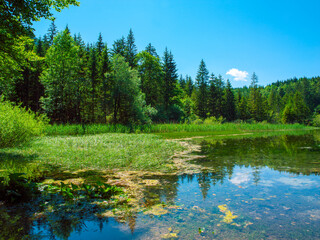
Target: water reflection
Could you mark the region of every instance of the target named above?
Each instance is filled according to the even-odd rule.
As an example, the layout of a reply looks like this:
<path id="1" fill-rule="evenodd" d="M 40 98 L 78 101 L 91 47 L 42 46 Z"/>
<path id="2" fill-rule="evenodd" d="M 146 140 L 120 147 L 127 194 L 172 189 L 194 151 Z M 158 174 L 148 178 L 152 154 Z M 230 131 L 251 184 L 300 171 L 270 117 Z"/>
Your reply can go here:
<path id="1" fill-rule="evenodd" d="M 96 207 L 74 206 L 73 210 L 69 208 L 52 209 L 43 216 L 42 211 L 47 209 L 45 205 L 37 207 L 31 204 L 17 208 L 11 208 L 0 206 L 0 239 L 144 239 L 159 239 L 163 237 L 187 239 L 223 239 L 313 239 L 320 238 L 320 195 L 318 191 L 320 184 L 320 140 L 319 133 L 300 136 L 282 136 L 270 137 L 227 139 L 201 139 L 202 153 L 208 157 L 196 161 L 195 163 L 215 169 L 195 174 L 148 176 L 147 179 L 155 179 L 160 182 L 159 186 L 153 186 L 145 187 L 140 205 L 148 209 L 162 204 L 168 210 L 168 214 L 160 215 L 145 214 L 143 211 L 131 212 L 122 218 L 101 218 L 96 215 L 100 210 Z M 224 205 L 238 217 L 229 223 L 222 222 L 227 215 L 220 211 L 218 206 Z"/>

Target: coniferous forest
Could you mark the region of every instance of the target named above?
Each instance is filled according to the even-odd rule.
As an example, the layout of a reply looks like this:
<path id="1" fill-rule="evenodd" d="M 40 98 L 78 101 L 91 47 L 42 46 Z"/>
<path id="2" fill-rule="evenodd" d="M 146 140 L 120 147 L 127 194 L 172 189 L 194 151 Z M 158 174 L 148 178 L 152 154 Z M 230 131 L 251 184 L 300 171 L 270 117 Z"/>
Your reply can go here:
<path id="1" fill-rule="evenodd" d="M 52 123 L 104 123 L 131 124 L 160 123 L 172 122 L 181 123 L 200 122 L 207 118 L 211 118 L 221 121 L 267 121 L 273 123 L 309 123 L 320 111 L 320 77 L 306 78 L 295 78 L 276 82 L 265 87 L 259 85 L 259 78 L 256 72 L 252 74 L 250 87 L 232 88 L 230 81 L 223 79 L 219 73 L 211 72 L 207 67 L 205 61 L 201 59 L 195 80 L 188 76 L 179 75 L 178 68 L 171 50 L 165 49 L 164 53 L 158 53 L 152 43 L 148 44 L 144 50 L 138 51 L 135 42 L 134 32 L 130 29 L 127 35 L 120 38 L 111 44 L 105 43 L 101 34 L 97 38 L 97 43 L 85 43 L 80 34 L 72 34 L 68 27 L 59 33 L 53 20 L 46 35 L 39 37 L 25 37 L 15 44 L 13 50 L 19 52 L 20 56 L 9 57 L 2 61 L 0 81 L 0 94 L 5 100 L 9 100 L 38 113 L 45 113 Z M 15 57 L 20 57 L 21 61 L 16 65 Z"/>

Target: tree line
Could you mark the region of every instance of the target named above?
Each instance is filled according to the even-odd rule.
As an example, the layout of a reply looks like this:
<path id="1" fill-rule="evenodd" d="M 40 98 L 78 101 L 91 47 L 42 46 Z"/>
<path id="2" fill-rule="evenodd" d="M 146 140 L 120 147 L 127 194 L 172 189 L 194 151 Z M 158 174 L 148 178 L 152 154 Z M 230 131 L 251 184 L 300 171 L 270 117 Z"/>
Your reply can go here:
<path id="1" fill-rule="evenodd" d="M 14 50 L 27 56 L 20 66 L 15 68 L 9 58 L 3 57 L 0 76 L 0 95 L 35 112 L 45 113 L 53 123 L 105 123 L 142 124 L 154 122 L 200 122 L 207 118 L 231 121 L 262 121 L 292 123 L 297 122 L 305 122 L 320 111 L 320 77 L 295 79 L 274 83 L 265 87 L 258 86 L 258 76 L 253 72 L 250 86 L 236 89 L 232 87 L 229 80 L 224 80 L 221 75 L 210 73 L 202 59 L 195 80 L 189 76 L 179 76 L 177 66 L 171 51 L 165 49 L 163 55 L 159 56 L 155 48 L 150 42 L 143 51 L 138 52 L 133 32 L 131 29 L 126 37 L 122 37 L 109 46 L 103 40 L 103 35 L 99 35 L 96 43 L 90 44 L 84 42 L 80 34 L 72 35 L 68 27 L 64 31 L 58 32 L 53 20 L 47 34 L 38 38 L 28 38 L 14 45 Z"/>

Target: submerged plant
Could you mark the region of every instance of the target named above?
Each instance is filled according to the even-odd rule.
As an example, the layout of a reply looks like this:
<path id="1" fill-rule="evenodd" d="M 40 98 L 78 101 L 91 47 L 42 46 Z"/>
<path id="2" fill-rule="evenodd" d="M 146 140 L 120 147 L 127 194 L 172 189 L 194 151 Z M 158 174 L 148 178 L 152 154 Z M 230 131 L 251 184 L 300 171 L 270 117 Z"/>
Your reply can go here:
<path id="1" fill-rule="evenodd" d="M 76 200 L 80 198 L 95 199 L 109 199 L 114 196 L 123 193 L 123 189 L 119 187 L 104 183 L 99 182 L 92 184 L 88 184 L 84 183 L 81 185 L 76 185 L 72 183 L 70 185 L 64 184 L 66 183 L 61 182 L 59 186 L 51 184 L 46 186 L 43 190 L 47 193 L 58 193 L 62 195 L 66 200 Z"/>

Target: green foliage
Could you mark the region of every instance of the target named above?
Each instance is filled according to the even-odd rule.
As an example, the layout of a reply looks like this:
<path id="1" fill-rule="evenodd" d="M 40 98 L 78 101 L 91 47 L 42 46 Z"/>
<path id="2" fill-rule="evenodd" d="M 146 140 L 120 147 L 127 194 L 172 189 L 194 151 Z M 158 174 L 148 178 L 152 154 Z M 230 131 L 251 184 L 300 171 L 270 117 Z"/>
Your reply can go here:
<path id="1" fill-rule="evenodd" d="M 112 78 L 112 88 L 111 93 L 113 104 L 113 119 L 114 123 L 128 124 L 141 123 L 150 123 L 151 119 L 151 116 L 157 112 L 150 106 L 146 106 L 145 99 L 145 95 L 141 92 L 140 85 L 140 79 L 137 70 L 130 68 L 128 64 L 123 57 L 119 55 L 115 55 L 112 59 L 112 72 L 106 76 Z"/>
<path id="2" fill-rule="evenodd" d="M 288 103 L 287 103 L 283 112 L 283 114 L 282 119 L 283 123 L 293 123 L 297 122 L 301 123 L 309 116 L 310 112 L 309 108 L 306 105 L 302 96 L 300 92 L 296 92 L 296 93 L 293 98 L 289 97 Z"/>
<path id="3" fill-rule="evenodd" d="M 44 116 L 40 116 L 35 114 L 30 111 L 15 106 L 8 102 L 0 99 L 0 148 L 7 147 L 11 147 L 29 141 L 32 137 L 41 135 L 46 127 L 47 121 Z"/>
<path id="4" fill-rule="evenodd" d="M 235 120 L 236 116 L 236 111 L 235 100 L 231 85 L 230 81 L 228 79 L 227 84 L 227 85 L 224 91 L 224 117 L 225 117 L 227 121 L 231 121 Z"/>
<path id="5" fill-rule="evenodd" d="M 117 195 L 124 193 L 122 188 L 108 184 L 104 183 L 98 181 L 97 183 L 91 184 L 84 183 L 80 185 L 76 185 L 72 183 L 70 185 L 64 184 L 66 183 L 61 182 L 59 186 L 51 184 L 44 187 L 44 192 L 47 194 L 58 193 L 62 195 L 66 200 L 78 200 L 83 198 L 92 199 L 109 199 L 114 196 Z"/>
<path id="6" fill-rule="evenodd" d="M 46 61 L 49 67 L 42 73 L 41 80 L 45 88 L 45 95 L 42 99 L 43 107 L 49 117 L 56 122 L 74 122 L 79 119 L 80 112 L 80 107 L 81 91 L 83 83 L 79 78 L 78 75 L 80 71 L 79 52 L 79 48 L 70 34 L 67 29 L 63 32 L 58 34 L 54 39 L 53 45 L 50 47 L 46 55 Z"/>
<path id="7" fill-rule="evenodd" d="M 25 60 L 28 58 L 27 53 L 24 48 L 25 43 L 30 36 L 32 37 L 32 29 L 31 27 L 34 21 L 38 21 L 41 18 L 52 19 L 52 11 L 55 10 L 60 11 L 64 8 L 70 5 L 80 5 L 76 0 L 54 0 L 50 1 L 26 0 L 17 1 L 7 0 L 3 0 L 0 4 L 0 23 L 1 21 L 0 30 L 0 37 L 1 41 L 0 52 L 0 83 L 5 78 L 8 82 L 8 75 L 17 74 L 17 70 L 25 64 Z"/>
<path id="8" fill-rule="evenodd" d="M 196 90 L 195 101 L 196 113 L 199 117 L 203 119 L 207 116 L 208 108 L 207 104 L 208 98 L 208 89 L 209 73 L 203 60 L 201 60 L 198 72 L 196 78 Z"/>
<path id="9" fill-rule="evenodd" d="M 163 60 L 163 73 L 164 71 L 163 84 L 162 88 L 164 99 L 164 103 L 165 111 L 167 111 L 170 105 L 178 104 L 179 100 L 174 97 L 177 96 L 178 75 L 177 72 L 176 64 L 173 58 L 173 54 L 166 48 L 164 53 Z"/>
<path id="10" fill-rule="evenodd" d="M 316 114 L 318 115 L 315 115 L 312 121 L 313 126 L 318 127 L 320 127 L 320 114 Z"/>
<path id="11" fill-rule="evenodd" d="M 39 193 L 39 191 L 36 184 L 30 181 L 26 178 L 24 173 L 13 173 L 8 176 L 8 178 L 0 177 L 0 200 L 11 203 L 14 203 L 22 201 L 27 201 L 31 199 L 37 194 Z"/>
<path id="12" fill-rule="evenodd" d="M 163 98 L 163 72 L 160 60 L 157 56 L 156 58 L 146 51 L 142 51 L 137 55 L 138 63 L 138 67 L 139 75 L 141 79 L 141 88 L 143 93 L 145 93 L 146 99 L 146 104 L 155 107 L 163 104 L 164 99 Z"/>

